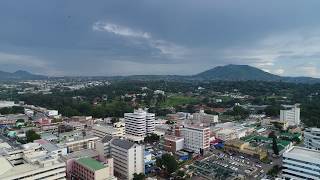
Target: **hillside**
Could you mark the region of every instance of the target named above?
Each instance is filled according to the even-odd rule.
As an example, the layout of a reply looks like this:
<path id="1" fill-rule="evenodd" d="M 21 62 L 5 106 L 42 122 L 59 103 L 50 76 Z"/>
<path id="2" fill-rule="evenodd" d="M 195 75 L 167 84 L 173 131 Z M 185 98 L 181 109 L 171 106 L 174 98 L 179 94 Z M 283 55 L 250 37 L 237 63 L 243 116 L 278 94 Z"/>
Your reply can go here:
<path id="1" fill-rule="evenodd" d="M 278 81 L 282 79 L 282 77 L 266 72 L 257 68 L 252 67 L 247 65 L 228 65 L 224 66 L 219 66 L 193 76 L 194 77 L 199 79 L 208 80 L 216 80 L 237 81 L 246 81 L 250 80 L 267 81 Z"/>
<path id="2" fill-rule="evenodd" d="M 46 79 L 49 77 L 41 75 L 37 75 L 30 73 L 26 71 L 18 70 L 20 71 L 13 72 L 13 73 L 2 71 L 0 71 L 0 80 L 33 80 Z"/>

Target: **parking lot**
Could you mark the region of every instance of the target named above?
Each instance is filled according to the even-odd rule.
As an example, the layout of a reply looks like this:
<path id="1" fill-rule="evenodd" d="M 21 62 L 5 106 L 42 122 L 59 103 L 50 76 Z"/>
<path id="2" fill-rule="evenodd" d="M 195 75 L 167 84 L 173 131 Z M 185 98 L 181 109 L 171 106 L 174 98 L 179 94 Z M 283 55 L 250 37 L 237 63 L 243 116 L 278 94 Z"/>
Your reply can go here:
<path id="1" fill-rule="evenodd" d="M 223 178 L 227 179 L 228 176 L 238 176 L 242 177 L 246 179 L 262 179 L 266 173 L 262 164 L 257 163 L 248 158 L 242 156 L 230 155 L 226 154 L 222 152 L 215 152 L 210 156 L 200 161 L 194 163 L 194 171 L 196 176 L 206 177 L 208 179 L 212 179 L 209 177 L 216 177 L 213 179 L 223 179 Z M 222 176 L 226 173 L 229 175 L 225 177 Z"/>

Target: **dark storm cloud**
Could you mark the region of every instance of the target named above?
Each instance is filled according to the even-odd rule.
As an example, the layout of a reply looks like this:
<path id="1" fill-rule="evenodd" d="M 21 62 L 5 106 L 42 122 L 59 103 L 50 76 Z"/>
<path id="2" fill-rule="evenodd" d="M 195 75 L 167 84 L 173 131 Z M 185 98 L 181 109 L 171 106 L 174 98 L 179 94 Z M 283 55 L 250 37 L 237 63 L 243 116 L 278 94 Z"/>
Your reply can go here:
<path id="1" fill-rule="evenodd" d="M 320 62 L 318 58 L 320 41 L 319 20 L 319 1 L 277 0 L 265 1 L 243 0 L 236 1 L 226 0 L 222 1 L 218 0 L 141 0 L 137 1 L 101 0 L 88 1 L 82 0 L 55 1 L 47 0 L 30 0 L 26 1 L 10 0 L 0 1 L 0 60 L 1 70 L 10 70 L 25 69 L 35 72 L 56 75 L 104 75 L 127 74 L 192 74 L 215 66 L 233 63 L 240 64 L 249 64 L 277 74 L 290 75 L 305 75 L 320 76 L 318 69 Z M 291 72 L 294 66 L 303 67 L 298 72 Z"/>

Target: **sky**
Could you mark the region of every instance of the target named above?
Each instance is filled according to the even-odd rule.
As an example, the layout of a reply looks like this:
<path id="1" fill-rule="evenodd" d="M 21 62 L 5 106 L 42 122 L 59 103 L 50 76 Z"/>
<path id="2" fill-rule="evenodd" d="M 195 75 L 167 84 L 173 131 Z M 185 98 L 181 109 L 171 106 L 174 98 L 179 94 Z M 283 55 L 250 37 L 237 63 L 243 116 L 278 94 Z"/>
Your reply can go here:
<path id="1" fill-rule="evenodd" d="M 232 64 L 246 64 L 256 67 L 268 72 L 284 76 L 305 76 L 320 77 L 320 0 L 314 0 L 212 0 L 83 0 L 0 0 L 0 70 L 12 72 L 18 70 L 26 70 L 34 73 L 54 76 L 99 75 L 167 74 L 174 75 L 192 75 L 217 66 Z"/>

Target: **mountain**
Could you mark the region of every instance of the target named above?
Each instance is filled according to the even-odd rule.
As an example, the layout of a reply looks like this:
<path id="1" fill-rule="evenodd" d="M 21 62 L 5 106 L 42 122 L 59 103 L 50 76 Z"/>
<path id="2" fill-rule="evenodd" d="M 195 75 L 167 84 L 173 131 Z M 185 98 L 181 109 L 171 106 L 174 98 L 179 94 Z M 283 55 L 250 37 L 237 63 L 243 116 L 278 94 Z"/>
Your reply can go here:
<path id="1" fill-rule="evenodd" d="M 257 68 L 247 65 L 236 65 L 230 64 L 232 65 L 220 66 L 214 68 L 192 76 L 193 79 L 200 80 L 226 81 L 247 81 L 251 80 L 260 81 L 278 81 L 294 83 L 320 83 L 320 79 L 316 78 L 306 77 L 290 77 L 280 76 L 269 73 Z"/>
<path id="2" fill-rule="evenodd" d="M 36 80 L 47 79 L 48 77 L 46 76 L 33 74 L 26 71 L 19 70 L 17 71 L 12 73 L 3 71 L 0 71 L 0 80 Z"/>
<path id="3" fill-rule="evenodd" d="M 102 76 L 84 77 L 86 76 L 76 77 L 63 77 L 66 78 L 82 78 L 80 79 L 88 78 L 92 80 L 97 80 L 101 79 L 110 80 L 131 80 L 152 81 L 156 80 L 175 81 L 182 81 L 186 82 L 191 81 L 262 81 L 279 82 L 298 83 L 302 83 L 311 84 L 320 83 L 320 78 L 302 77 L 288 77 L 276 75 L 269 73 L 257 68 L 247 65 L 235 65 L 231 64 L 224 66 L 219 66 L 195 75 L 188 76 L 172 75 L 143 75 L 121 76 L 112 76 L 110 77 Z M 26 71 L 19 70 L 13 73 L 5 72 L 0 70 L 0 80 L 37 80 L 48 79 L 47 76 L 33 74 Z"/>
<path id="4" fill-rule="evenodd" d="M 238 81 L 257 80 L 262 81 L 276 81 L 281 80 L 281 77 L 264 71 L 257 68 L 252 67 L 248 65 L 227 65 L 225 66 L 219 66 L 193 76 L 194 77 L 199 79 L 210 80 L 217 80 Z"/>

